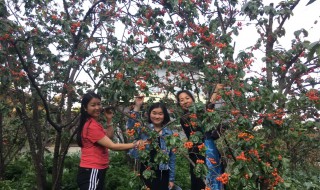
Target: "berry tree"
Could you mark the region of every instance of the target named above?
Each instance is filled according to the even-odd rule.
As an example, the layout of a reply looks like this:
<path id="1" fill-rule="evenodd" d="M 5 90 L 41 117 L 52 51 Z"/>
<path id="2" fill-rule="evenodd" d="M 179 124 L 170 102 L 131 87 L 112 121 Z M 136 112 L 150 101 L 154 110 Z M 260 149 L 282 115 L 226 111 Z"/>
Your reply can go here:
<path id="1" fill-rule="evenodd" d="M 129 105 L 135 94 L 153 95 L 158 93 L 163 95 L 165 100 L 172 101 L 172 97 L 177 89 L 188 89 L 194 92 L 198 101 L 194 106 L 195 122 L 200 124 L 204 131 L 211 129 L 222 122 L 227 122 L 228 129 L 218 142 L 223 156 L 228 164 L 226 172 L 218 178 L 231 189 L 265 189 L 297 187 L 305 188 L 293 170 L 302 164 L 315 164 L 312 153 L 319 148 L 318 122 L 319 96 L 318 81 L 320 45 L 318 41 L 313 42 L 308 40 L 308 32 L 305 28 L 297 31 L 285 31 L 285 22 L 294 15 L 294 11 L 297 6 L 302 6 L 300 0 L 292 1 L 282 1 L 277 4 L 265 4 L 260 0 L 254 0 L 241 3 L 237 1 L 185 0 L 120 1 L 106 0 L 87 1 L 83 0 L 61 1 L 12 1 L 0 0 L 0 43 L 1 97 L 11 96 L 14 107 L 25 131 L 36 172 L 38 189 L 46 189 L 46 177 L 43 160 L 46 135 L 53 132 L 55 145 L 53 165 L 53 189 L 60 189 L 64 157 L 73 138 L 78 116 L 76 105 L 87 89 L 96 89 L 105 98 L 105 102 L 119 108 Z M 236 37 L 244 26 L 236 18 L 248 18 L 256 27 L 256 31 L 260 36 L 254 45 L 248 44 L 248 49 L 235 53 Z M 217 110 L 211 109 L 203 111 L 204 104 L 208 102 L 216 83 L 223 83 L 227 88 L 219 92 L 219 97 L 225 102 L 223 108 Z M 294 33 L 290 48 L 276 48 L 279 39 L 285 37 L 287 33 Z M 173 146 L 178 147 L 177 153 L 184 153 L 181 140 L 171 140 Z M 255 57 L 258 49 L 265 54 L 261 61 Z M 178 109 L 172 103 L 170 107 L 178 120 Z M 264 65 L 263 70 L 249 73 L 258 65 Z M 0 118 L 9 117 L 12 113 L 5 111 Z M 2 139 L 0 153 L 4 154 L 4 144 Z M 310 0 L 309 7 L 316 1 Z M 159 71 L 163 71 L 164 75 L 159 75 Z M 9 127 L 1 124 L 2 128 Z M 1 140 L 3 135 L 0 129 Z"/>

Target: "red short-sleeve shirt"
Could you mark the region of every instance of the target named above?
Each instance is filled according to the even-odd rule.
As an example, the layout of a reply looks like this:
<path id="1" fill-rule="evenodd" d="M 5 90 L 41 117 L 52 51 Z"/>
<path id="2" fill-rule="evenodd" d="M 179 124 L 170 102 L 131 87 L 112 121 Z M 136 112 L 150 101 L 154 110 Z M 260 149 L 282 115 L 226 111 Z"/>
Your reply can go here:
<path id="1" fill-rule="evenodd" d="M 91 118 L 85 123 L 85 124 L 82 131 L 82 143 L 81 154 L 80 167 L 88 168 L 103 169 L 107 168 L 109 164 L 108 151 L 108 149 L 98 144 L 97 141 L 103 138 L 106 134 L 101 124 L 96 121 L 95 119 Z"/>

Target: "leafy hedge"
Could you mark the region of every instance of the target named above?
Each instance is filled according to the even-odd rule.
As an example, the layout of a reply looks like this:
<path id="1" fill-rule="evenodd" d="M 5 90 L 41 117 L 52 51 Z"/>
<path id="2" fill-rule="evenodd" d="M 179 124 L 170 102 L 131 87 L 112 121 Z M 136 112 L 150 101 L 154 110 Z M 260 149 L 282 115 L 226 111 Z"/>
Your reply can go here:
<path id="1" fill-rule="evenodd" d="M 141 185 L 139 178 L 133 171 L 132 161 L 127 157 L 125 152 L 116 152 L 110 151 L 110 158 L 111 160 L 109 169 L 108 169 L 105 182 L 106 190 L 139 190 Z M 31 157 L 26 154 L 21 156 L 12 162 L 6 169 L 4 179 L 0 183 L 0 190 L 12 190 L 19 189 L 31 190 L 36 189 L 35 173 L 31 164 Z M 320 181 L 319 166 L 310 166 L 304 165 L 304 166 L 293 168 L 286 170 L 284 186 L 288 186 L 290 190 L 300 189 L 311 190 L 315 190 L 320 188 Z M 62 190 L 73 190 L 77 189 L 76 178 L 79 161 L 79 154 L 71 154 L 67 156 L 63 173 L 62 186 Z M 189 165 L 186 159 L 177 154 L 176 183 L 184 190 L 190 189 Z M 48 187 L 45 189 L 51 189 L 52 159 L 52 155 L 50 154 L 45 157 L 45 161 L 47 170 L 47 177 Z"/>
<path id="2" fill-rule="evenodd" d="M 125 152 L 116 152 L 110 151 L 110 160 L 111 158 L 110 166 L 107 172 L 105 183 L 106 190 L 135 190 L 140 189 L 140 181 L 138 176 L 133 171 L 133 166 L 130 164 L 132 160 L 127 157 Z M 4 180 L 0 181 L 0 190 L 5 190 L 22 189 L 29 190 L 36 189 L 35 173 L 31 162 L 31 157 L 26 154 L 21 156 L 15 160 L 6 168 Z M 76 179 L 79 162 L 79 155 L 74 153 L 67 156 L 65 162 L 63 173 L 62 186 L 60 187 L 64 190 L 73 190 L 77 189 Z M 187 189 L 190 185 L 190 180 L 185 180 L 189 178 L 189 168 L 186 159 L 177 156 L 177 162 L 176 183 L 183 189 Z M 47 170 L 47 179 L 48 185 L 47 189 L 51 189 L 52 159 L 52 155 L 50 154 L 45 157 L 45 161 Z"/>

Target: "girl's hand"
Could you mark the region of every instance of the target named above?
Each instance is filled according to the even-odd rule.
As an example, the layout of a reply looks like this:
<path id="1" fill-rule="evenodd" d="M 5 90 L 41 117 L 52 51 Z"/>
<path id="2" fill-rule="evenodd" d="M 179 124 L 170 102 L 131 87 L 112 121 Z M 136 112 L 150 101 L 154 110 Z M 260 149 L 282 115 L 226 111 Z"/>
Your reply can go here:
<path id="1" fill-rule="evenodd" d="M 139 149 L 137 148 L 141 149 L 139 148 L 144 147 L 147 143 L 146 142 L 148 141 L 144 140 L 138 140 L 134 142 L 133 143 L 134 147 L 132 148 Z"/>
<path id="2" fill-rule="evenodd" d="M 169 182 L 169 186 L 168 184 L 169 189 L 172 189 L 174 186 L 174 182 Z"/>
<path id="3" fill-rule="evenodd" d="M 219 91 L 220 90 L 224 88 L 224 84 L 222 84 L 218 83 L 215 88 L 214 92 L 218 93 Z"/>
<path id="4" fill-rule="evenodd" d="M 144 96 L 136 96 L 135 98 L 135 102 L 134 111 L 140 111 L 140 109 L 144 101 Z"/>
<path id="5" fill-rule="evenodd" d="M 219 95 L 220 90 L 224 88 L 224 85 L 219 83 L 220 84 L 217 84 L 214 91 L 212 95 L 211 94 L 210 102 L 214 104 L 216 101 L 217 95 Z"/>
<path id="6" fill-rule="evenodd" d="M 115 114 L 111 111 L 104 111 L 104 115 L 108 121 L 111 121 L 114 115 Z"/>
<path id="7" fill-rule="evenodd" d="M 137 146 L 144 146 L 148 144 L 149 144 L 151 143 L 147 140 L 138 140 L 137 142 Z"/>

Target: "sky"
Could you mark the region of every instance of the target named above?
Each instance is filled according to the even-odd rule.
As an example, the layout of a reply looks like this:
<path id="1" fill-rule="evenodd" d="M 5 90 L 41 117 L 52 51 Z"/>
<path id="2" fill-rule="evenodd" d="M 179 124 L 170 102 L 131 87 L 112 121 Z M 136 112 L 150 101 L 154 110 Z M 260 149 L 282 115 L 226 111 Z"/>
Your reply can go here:
<path id="1" fill-rule="evenodd" d="M 292 17 L 285 23 L 284 27 L 286 31 L 286 35 L 278 40 L 280 42 L 275 47 L 280 46 L 287 49 L 291 47 L 291 40 L 294 39 L 294 32 L 303 28 L 307 30 L 309 34 L 309 36 L 305 38 L 313 42 L 320 40 L 320 21 L 319 23 L 320 15 L 320 0 L 318 0 L 310 5 L 306 6 L 309 0 L 301 0 L 298 6 L 294 9 Z M 235 38 L 236 43 L 235 48 L 235 52 L 238 52 L 254 44 L 259 37 L 256 31 L 254 24 L 250 24 L 250 21 L 242 20 L 243 28 L 239 33 L 241 34 Z M 261 58 L 263 57 L 263 53 L 255 52 L 256 62 L 260 62 Z M 269 0 L 265 0 L 266 4 L 269 2 L 273 2 L 276 4 L 282 1 Z M 261 70 L 262 64 L 255 64 L 257 70 Z"/>
<path id="2" fill-rule="evenodd" d="M 292 17 L 286 21 L 284 27 L 286 30 L 286 36 L 282 39 L 279 40 L 282 45 L 290 46 L 291 41 L 294 37 L 293 32 L 302 28 L 305 28 L 309 33 L 310 39 L 315 40 L 320 40 L 320 23 L 315 24 L 315 22 L 319 21 L 320 17 L 320 1 L 318 0 L 311 5 L 305 6 L 309 0 L 301 0 L 298 6 L 294 9 Z M 247 43 L 248 45 L 254 44 L 255 40 L 258 38 L 258 34 L 253 30 L 255 30 L 253 25 L 244 26 L 237 40 L 244 43 L 238 43 L 237 46 L 239 46 L 238 49 L 242 49 L 246 47 Z M 264 2 L 272 2 L 276 3 L 281 1 L 268 0 Z M 243 25 L 251 23 L 249 21 L 243 21 Z"/>

